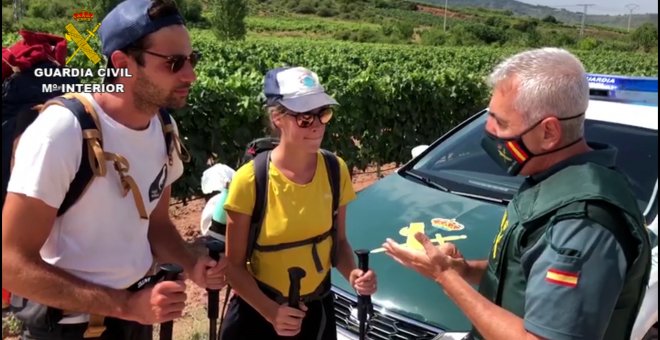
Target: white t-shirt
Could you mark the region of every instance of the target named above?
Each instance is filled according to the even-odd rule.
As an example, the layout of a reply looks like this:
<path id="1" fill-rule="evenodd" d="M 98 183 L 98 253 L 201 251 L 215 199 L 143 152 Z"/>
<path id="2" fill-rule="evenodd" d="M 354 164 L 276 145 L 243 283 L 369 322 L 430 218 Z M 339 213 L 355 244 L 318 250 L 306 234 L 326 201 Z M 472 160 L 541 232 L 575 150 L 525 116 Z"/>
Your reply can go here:
<path id="1" fill-rule="evenodd" d="M 112 161 L 106 161 L 107 172 L 105 177 L 95 177 L 81 198 L 63 215 L 56 219 L 52 230 L 40 253 L 45 261 L 87 281 L 118 289 L 126 288 L 144 276 L 152 264 L 152 254 L 147 236 L 149 221 L 140 218 L 132 192 L 123 197 L 120 179 Z M 80 125 L 74 115 L 63 106 L 53 105 L 40 114 L 22 135 L 17 147 L 8 192 L 20 193 L 40 199 L 50 206 L 59 208 L 82 160 L 88 162 L 87 156 L 82 154 L 82 134 Z M 137 183 L 149 216 L 157 204 L 164 189 L 183 174 L 183 164 L 173 150 L 173 163 L 171 167 L 165 151 L 165 142 L 159 117 L 155 115 L 147 129 L 139 131 L 128 128 L 115 121 L 104 112 L 90 94 L 85 94 L 95 108 L 100 120 L 104 150 L 122 155 L 129 161 L 129 174 Z M 26 233 L 31 232 L 26 224 Z M 176 131 L 176 123 L 172 120 Z"/>

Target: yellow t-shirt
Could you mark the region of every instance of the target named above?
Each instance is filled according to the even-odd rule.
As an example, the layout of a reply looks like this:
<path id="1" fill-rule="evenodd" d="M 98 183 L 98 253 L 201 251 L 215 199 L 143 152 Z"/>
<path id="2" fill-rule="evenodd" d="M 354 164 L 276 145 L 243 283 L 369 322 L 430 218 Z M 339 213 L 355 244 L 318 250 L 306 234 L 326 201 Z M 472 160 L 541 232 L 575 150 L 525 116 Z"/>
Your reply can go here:
<path id="1" fill-rule="evenodd" d="M 282 174 L 272 162 L 270 162 L 266 209 L 262 227 L 257 240 L 258 245 L 273 245 L 303 240 L 320 235 L 329 230 L 332 224 L 332 193 L 323 155 L 318 151 L 316 172 L 311 182 L 303 185 L 295 183 Z M 277 290 L 284 296 L 288 295 L 289 283 L 288 268 L 296 266 L 305 269 L 306 275 L 301 282 L 301 295 L 306 295 L 314 291 L 324 279 L 331 268 L 330 254 L 332 238 L 328 237 L 316 245 L 323 269 L 321 272 L 317 272 L 312 255 L 312 244 L 271 252 L 261 252 L 255 249 L 252 256 L 250 270 L 258 280 Z M 250 161 L 240 168 L 233 177 L 224 207 L 227 211 L 233 211 L 251 216 L 255 201 L 255 181 L 254 162 Z M 340 195 L 339 206 L 345 206 L 357 196 L 353 189 L 348 168 L 342 158 L 338 157 L 340 172 Z"/>

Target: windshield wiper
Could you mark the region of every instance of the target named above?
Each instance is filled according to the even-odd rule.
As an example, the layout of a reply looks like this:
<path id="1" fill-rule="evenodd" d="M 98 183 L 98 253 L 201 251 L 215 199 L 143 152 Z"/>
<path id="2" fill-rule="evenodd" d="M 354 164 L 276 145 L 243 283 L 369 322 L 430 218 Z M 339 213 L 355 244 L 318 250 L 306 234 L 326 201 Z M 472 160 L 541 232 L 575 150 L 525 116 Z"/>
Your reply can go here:
<path id="1" fill-rule="evenodd" d="M 503 204 L 507 204 L 511 201 L 510 200 L 506 199 L 497 198 L 475 194 L 467 193 L 463 192 L 451 191 L 452 194 L 455 194 L 461 196 L 487 201 L 499 203 Z"/>
<path id="2" fill-rule="evenodd" d="M 426 177 L 421 176 L 414 173 L 408 170 L 403 172 L 405 173 L 404 174 L 408 175 L 418 180 L 424 184 L 430 187 L 446 192 L 450 192 L 450 190 Z"/>
<path id="3" fill-rule="evenodd" d="M 418 180 L 424 184 L 428 186 L 442 191 L 454 194 L 465 197 L 486 201 L 498 203 L 503 204 L 509 204 L 510 200 L 502 198 L 496 198 L 488 196 L 456 191 L 451 190 L 433 181 L 429 178 L 419 175 L 408 170 L 403 172 L 404 174 L 414 178 Z"/>

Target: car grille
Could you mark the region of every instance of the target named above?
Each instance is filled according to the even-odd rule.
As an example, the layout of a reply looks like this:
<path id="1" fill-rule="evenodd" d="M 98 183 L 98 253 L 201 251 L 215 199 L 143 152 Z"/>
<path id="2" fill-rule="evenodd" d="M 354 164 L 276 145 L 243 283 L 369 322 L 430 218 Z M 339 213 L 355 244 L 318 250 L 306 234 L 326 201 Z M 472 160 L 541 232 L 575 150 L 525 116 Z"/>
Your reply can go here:
<path id="1" fill-rule="evenodd" d="M 402 317 L 390 314 L 386 315 L 380 312 L 378 307 L 374 306 L 374 313 L 367 327 L 367 338 L 375 340 L 377 339 L 392 340 L 433 340 L 441 331 L 433 331 L 416 324 L 411 321 L 407 321 Z M 352 297 L 343 294 L 333 290 L 335 301 L 335 314 L 337 326 L 356 334 L 359 332 L 359 323 L 354 311 L 351 317 L 351 312 L 357 308 L 357 304 Z"/>

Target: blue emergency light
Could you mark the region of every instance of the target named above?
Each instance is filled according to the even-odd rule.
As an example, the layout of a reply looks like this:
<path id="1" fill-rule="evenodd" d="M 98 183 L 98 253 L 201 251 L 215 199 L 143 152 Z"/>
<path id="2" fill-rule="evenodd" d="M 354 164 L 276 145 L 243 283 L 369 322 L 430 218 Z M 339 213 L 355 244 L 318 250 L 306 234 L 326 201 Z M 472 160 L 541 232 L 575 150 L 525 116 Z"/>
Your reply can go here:
<path id="1" fill-rule="evenodd" d="M 658 78 L 648 77 L 620 76 L 615 75 L 593 74 L 586 74 L 589 82 L 590 94 L 592 99 L 615 101 L 620 102 L 653 105 L 658 105 Z"/>

